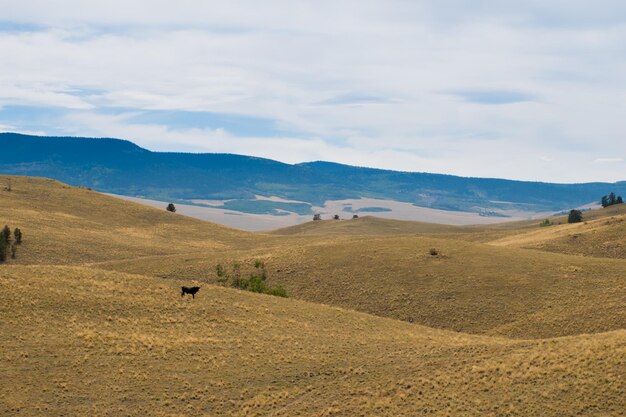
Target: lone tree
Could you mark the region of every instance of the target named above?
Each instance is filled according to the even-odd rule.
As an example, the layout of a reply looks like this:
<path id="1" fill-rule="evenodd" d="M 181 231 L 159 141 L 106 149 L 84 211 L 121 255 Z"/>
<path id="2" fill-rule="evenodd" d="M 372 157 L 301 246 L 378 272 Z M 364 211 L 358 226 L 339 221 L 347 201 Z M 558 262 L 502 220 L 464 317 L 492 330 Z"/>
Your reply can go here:
<path id="1" fill-rule="evenodd" d="M 339 220 L 340 219 L 339 215 L 335 214 L 333 217 L 334 220 Z"/>
<path id="2" fill-rule="evenodd" d="M 13 231 L 15 242 L 17 245 L 21 244 L 22 240 L 22 233 L 20 229 L 19 228 L 15 228 L 14 233 Z"/>
<path id="3" fill-rule="evenodd" d="M 582 222 L 583 220 L 583 216 L 581 211 L 574 209 L 570 211 L 568 218 L 568 223 L 575 223 Z"/>
<path id="4" fill-rule="evenodd" d="M 352 217 L 352 219 L 357 219 L 360 217 L 356 214 L 355 213 Z"/>
<path id="5" fill-rule="evenodd" d="M 321 220 L 321 214 L 314 214 L 313 219 L 314 221 L 318 221 Z"/>
<path id="6" fill-rule="evenodd" d="M 174 204 L 173 203 L 169 203 L 166 209 L 167 211 L 172 212 L 176 212 L 176 209 Z"/>

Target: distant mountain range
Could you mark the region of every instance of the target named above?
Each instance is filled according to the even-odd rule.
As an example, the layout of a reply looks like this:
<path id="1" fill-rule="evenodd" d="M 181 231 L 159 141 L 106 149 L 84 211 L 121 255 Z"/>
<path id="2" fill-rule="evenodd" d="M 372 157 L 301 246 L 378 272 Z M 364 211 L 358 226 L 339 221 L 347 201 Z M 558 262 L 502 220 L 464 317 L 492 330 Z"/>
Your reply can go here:
<path id="1" fill-rule="evenodd" d="M 142 148 L 126 140 L 65 137 L 43 137 L 0 132 L 0 173 L 54 178 L 70 184 L 89 187 L 99 191 L 166 201 L 185 202 L 192 200 L 230 200 L 221 207 L 245 212 L 278 214 L 282 211 L 309 214 L 314 206 L 323 205 L 324 201 L 360 198 L 377 198 L 411 203 L 417 206 L 448 210 L 466 211 L 498 216 L 512 210 L 532 212 L 561 211 L 600 200 L 601 196 L 613 192 L 626 195 L 626 181 L 615 183 L 562 184 L 465 177 L 414 172 L 405 172 L 357 167 L 327 162 L 311 162 L 292 165 L 262 158 L 229 154 L 205 154 L 154 152 Z M 256 200 L 257 195 L 278 197 L 295 202 Z"/>

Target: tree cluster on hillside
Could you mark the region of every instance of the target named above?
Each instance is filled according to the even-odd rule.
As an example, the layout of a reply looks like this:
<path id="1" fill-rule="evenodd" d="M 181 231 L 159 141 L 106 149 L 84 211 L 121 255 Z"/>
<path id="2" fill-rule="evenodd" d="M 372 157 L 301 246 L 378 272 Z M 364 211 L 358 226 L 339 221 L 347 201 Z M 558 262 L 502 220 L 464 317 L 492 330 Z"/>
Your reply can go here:
<path id="1" fill-rule="evenodd" d="M 230 282 L 231 287 L 243 290 L 271 295 L 283 297 L 287 297 L 287 292 L 282 286 L 270 287 L 266 285 L 267 273 L 264 262 L 256 260 L 254 264 L 254 270 L 246 277 L 242 276 L 241 271 L 241 265 L 235 262 L 232 267 L 232 272 L 229 273 L 221 264 L 216 265 L 216 269 L 217 282 L 221 285 L 226 286 Z"/>
<path id="2" fill-rule="evenodd" d="M 8 252 L 10 252 L 12 260 L 16 258 L 17 248 L 22 242 L 22 232 L 19 228 L 15 228 L 12 236 L 10 226 L 5 225 L 0 232 L 0 262 L 5 262 L 8 256 Z"/>
<path id="3" fill-rule="evenodd" d="M 571 210 L 568 216 L 568 223 L 575 223 L 582 222 L 583 220 L 583 216 L 582 211 L 574 209 L 572 210 Z"/>
<path id="4" fill-rule="evenodd" d="M 622 195 L 618 196 L 613 192 L 612 192 L 607 196 L 603 196 L 601 200 L 601 204 L 603 208 L 605 208 L 612 205 L 618 204 L 622 204 L 623 202 Z"/>

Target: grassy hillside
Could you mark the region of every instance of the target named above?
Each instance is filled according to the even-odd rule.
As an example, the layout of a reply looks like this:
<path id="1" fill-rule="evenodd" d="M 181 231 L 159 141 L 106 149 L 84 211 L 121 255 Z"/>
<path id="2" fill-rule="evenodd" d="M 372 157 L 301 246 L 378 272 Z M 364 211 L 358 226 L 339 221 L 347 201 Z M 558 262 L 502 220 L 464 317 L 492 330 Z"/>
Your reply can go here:
<path id="1" fill-rule="evenodd" d="M 524 338 L 538 338 L 601 332 L 622 328 L 626 318 L 626 307 L 622 301 L 626 295 L 626 261 L 585 258 L 476 243 L 471 236 L 519 240 L 531 226 L 521 222 L 518 228 L 462 228 L 366 218 L 346 221 L 313 222 L 298 229 L 305 232 L 286 235 L 269 235 L 238 232 L 212 224 L 104 196 L 91 191 L 41 179 L 13 178 L 13 192 L 1 192 L 0 207 L 7 223 L 24 231 L 25 240 L 12 264 L 74 264 L 169 279 L 187 279 L 217 284 L 215 266 L 219 263 L 229 269 L 234 262 L 240 264 L 244 275 L 250 271 L 255 260 L 263 260 L 267 267 L 269 286 L 284 286 L 291 297 L 353 309 L 377 315 L 454 331 Z M 540 229 L 535 223 L 534 231 L 567 230 L 571 224 Z M 443 235 L 415 235 L 416 230 Z M 435 248 L 439 254 L 430 256 L 430 248 Z"/>
<path id="2" fill-rule="evenodd" d="M 261 247 L 254 251 L 219 253 L 213 256 L 202 254 L 177 255 L 169 257 L 107 262 L 98 267 L 170 278 L 194 278 L 216 283 L 214 267 L 218 262 L 227 266 L 235 262 L 250 266 L 256 258 L 264 260 L 268 269 L 269 283 L 286 287 L 291 296 L 315 302 L 340 306 L 383 316 L 461 332 L 501 335 L 522 338 L 538 338 L 604 331 L 622 328 L 626 318 L 626 306 L 623 302 L 626 292 L 626 262 L 622 260 L 604 260 L 509 248 L 501 248 L 449 239 L 439 239 L 421 236 L 349 239 L 332 238 L 297 245 L 287 241 L 284 246 Z M 435 257 L 429 254 L 430 248 L 436 248 L 441 253 Z"/>
<path id="3" fill-rule="evenodd" d="M 552 226 L 526 231 L 495 239 L 490 244 L 500 246 L 530 248 L 553 252 L 604 258 L 611 258 L 626 259 L 626 204 L 618 205 L 585 213 L 585 219 L 584 223 L 564 224 L 557 227 Z"/>
<path id="4" fill-rule="evenodd" d="M 459 334 L 295 300 L 253 294 L 205 285 L 194 301 L 180 298 L 178 287 L 190 281 L 164 280 L 82 267 L 4 266 L 0 268 L 2 354 L 0 358 L 0 415 L 97 415 L 206 416 L 213 415 L 258 416 L 330 415 L 341 416 L 368 415 L 386 416 L 413 415 L 456 416 L 499 415 L 519 416 L 618 415 L 626 408 L 624 366 L 626 362 L 626 333 L 622 331 L 538 341 L 519 341 Z"/>
<path id="5" fill-rule="evenodd" d="M 0 349 L 0 415 L 304 416 L 403 415 L 468 416 L 561 416 L 565 415 L 614 416 L 626 409 L 624 368 L 626 364 L 625 261 L 520 248 L 537 233 L 570 234 L 570 229 L 619 231 L 618 212 L 589 213 L 589 224 L 542 227 L 529 223 L 479 228 L 456 228 L 364 218 L 357 221 L 313 223 L 271 235 L 240 232 L 44 179 L 11 177 L 12 191 L 0 191 L 0 223 L 22 228 L 24 239 L 15 259 L 0 265 Z M 241 263 L 243 275 L 250 271 L 255 260 L 265 261 L 269 285 L 283 285 L 291 297 L 287 299 L 215 286 L 215 264 Z M 180 297 L 181 285 L 202 285 L 195 300 Z"/>
<path id="6" fill-rule="evenodd" d="M 135 258 L 145 256 L 163 256 L 171 254 L 227 248 L 234 243 L 243 248 L 250 239 L 250 234 L 160 210 L 146 207 L 109 197 L 88 189 L 69 186 L 49 179 L 0 176 L 0 227 L 7 223 L 13 229 L 20 226 L 25 236 L 16 261 L 23 264 L 71 264 L 103 260 Z M 3 191 L 5 184 L 11 183 L 12 192 Z"/>

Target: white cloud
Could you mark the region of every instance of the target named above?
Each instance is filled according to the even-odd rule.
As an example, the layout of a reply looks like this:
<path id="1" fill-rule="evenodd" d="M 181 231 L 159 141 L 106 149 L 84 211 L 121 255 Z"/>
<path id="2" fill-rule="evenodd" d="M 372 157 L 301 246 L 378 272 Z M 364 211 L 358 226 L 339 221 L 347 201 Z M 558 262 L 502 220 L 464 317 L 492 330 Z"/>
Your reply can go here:
<path id="1" fill-rule="evenodd" d="M 92 3 L 59 0 L 52 9 L 44 0 L 0 2 L 4 20 L 43 27 L 37 30 L 0 30 L 0 55 L 12 58 L 0 60 L 0 106 L 21 105 L 72 109 L 49 133 L 127 137 L 155 149 L 187 149 L 253 154 L 293 162 L 318 159 L 407 170 L 444 172 L 466 175 L 561 181 L 624 180 L 624 175 L 615 164 L 594 164 L 588 161 L 626 152 L 623 124 L 626 62 L 626 7 L 623 2 L 607 1 L 587 5 L 560 0 L 524 2 L 481 0 L 471 3 L 457 1 L 299 2 L 285 1 L 253 2 L 147 1 Z M 265 138 L 254 135 L 239 137 L 223 129 L 183 129 L 161 124 L 130 123 L 128 113 L 116 116 L 101 114 L 111 108 L 201 111 L 236 114 L 276 120 L 278 126 L 296 134 Z M 441 92 L 471 92 L 464 99 Z M 0 124 L 16 125 L 15 121 L 3 119 L 0 110 Z M 559 154 L 559 160 L 536 156 Z"/>

